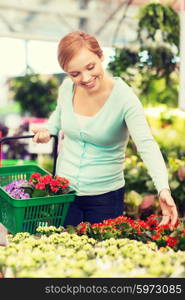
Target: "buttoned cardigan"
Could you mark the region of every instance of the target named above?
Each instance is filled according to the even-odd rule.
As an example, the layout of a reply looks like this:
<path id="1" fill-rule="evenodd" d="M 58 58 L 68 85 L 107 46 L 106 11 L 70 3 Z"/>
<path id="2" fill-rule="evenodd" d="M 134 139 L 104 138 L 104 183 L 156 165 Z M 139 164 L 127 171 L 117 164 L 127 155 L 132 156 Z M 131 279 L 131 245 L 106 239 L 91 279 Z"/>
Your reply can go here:
<path id="1" fill-rule="evenodd" d="M 73 109 L 73 84 L 70 78 L 64 80 L 59 89 L 57 104 L 55 111 L 51 114 L 45 127 L 53 134 L 57 134 L 62 129 L 64 136 L 61 149 L 58 154 L 56 171 L 56 175 L 65 177 L 69 179 L 71 188 L 75 189 L 78 194 L 96 194 L 104 193 L 118 189 L 125 185 L 124 172 L 124 168 L 125 152 L 129 137 L 131 136 L 137 148 L 137 151 L 145 164 L 158 192 L 165 188 L 169 189 L 167 169 L 161 152 L 157 143 L 152 135 L 151 130 L 147 122 L 142 104 L 133 91 L 120 77 L 114 77 L 115 83 L 113 88 L 109 96 L 104 104 L 98 112 L 89 119 L 84 128 L 80 128 Z"/>

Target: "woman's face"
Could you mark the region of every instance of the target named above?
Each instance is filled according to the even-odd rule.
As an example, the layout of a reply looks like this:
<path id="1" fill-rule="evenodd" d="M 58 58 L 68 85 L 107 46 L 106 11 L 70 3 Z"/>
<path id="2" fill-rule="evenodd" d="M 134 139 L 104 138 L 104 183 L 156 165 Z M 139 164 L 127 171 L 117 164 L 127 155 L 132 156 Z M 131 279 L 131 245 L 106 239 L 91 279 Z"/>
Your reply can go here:
<path id="1" fill-rule="evenodd" d="M 102 63 L 103 57 L 99 58 L 96 54 L 90 51 L 86 48 L 82 48 L 69 62 L 66 68 L 66 70 L 69 75 L 74 83 L 89 92 L 94 92 L 100 89 L 104 74 L 103 66 L 102 68 Z"/>

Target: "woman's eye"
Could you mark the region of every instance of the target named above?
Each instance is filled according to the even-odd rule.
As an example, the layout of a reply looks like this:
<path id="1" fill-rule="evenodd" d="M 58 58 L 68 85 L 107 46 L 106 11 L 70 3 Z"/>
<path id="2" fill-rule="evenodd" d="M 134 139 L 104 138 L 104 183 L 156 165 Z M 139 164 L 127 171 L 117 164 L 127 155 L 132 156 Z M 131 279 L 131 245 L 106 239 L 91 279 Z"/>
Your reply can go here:
<path id="1" fill-rule="evenodd" d="M 69 74 L 73 77 L 77 77 L 79 75 L 76 73 L 74 74 Z"/>
<path id="2" fill-rule="evenodd" d="M 89 67 L 88 66 L 88 70 L 92 70 L 95 66 L 93 65 Z"/>

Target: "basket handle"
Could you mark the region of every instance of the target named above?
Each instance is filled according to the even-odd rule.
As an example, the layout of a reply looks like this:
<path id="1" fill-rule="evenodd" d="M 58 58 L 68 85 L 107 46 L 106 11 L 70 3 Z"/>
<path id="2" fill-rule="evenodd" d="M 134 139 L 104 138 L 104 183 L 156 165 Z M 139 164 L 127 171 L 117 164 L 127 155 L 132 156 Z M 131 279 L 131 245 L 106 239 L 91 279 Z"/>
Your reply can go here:
<path id="1" fill-rule="evenodd" d="M 56 170 L 56 165 L 58 149 L 58 136 L 56 135 L 51 134 L 50 136 L 54 138 L 54 149 L 53 153 L 54 155 L 53 170 L 52 175 L 55 176 Z M 14 140 L 26 138 L 32 138 L 36 135 L 25 135 L 21 136 L 12 136 L 0 138 L 0 150 L 1 148 L 1 144 L 6 141 L 9 140 Z M 1 161 L 1 152 L 0 154 L 0 163 Z"/>

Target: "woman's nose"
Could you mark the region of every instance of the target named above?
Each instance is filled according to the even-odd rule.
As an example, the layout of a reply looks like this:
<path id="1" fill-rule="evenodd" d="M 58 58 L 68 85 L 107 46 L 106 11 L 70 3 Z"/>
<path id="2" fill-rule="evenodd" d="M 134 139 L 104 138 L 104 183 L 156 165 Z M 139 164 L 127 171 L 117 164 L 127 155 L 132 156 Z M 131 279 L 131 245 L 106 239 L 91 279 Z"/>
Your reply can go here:
<path id="1" fill-rule="evenodd" d="M 86 73 L 82 73 L 82 78 L 81 79 L 83 83 L 85 83 L 89 82 L 91 77 L 90 76 L 89 74 L 85 72 Z"/>

